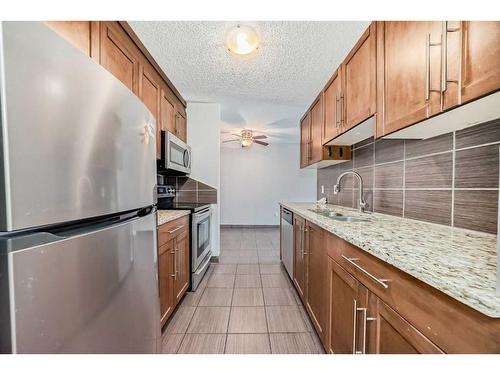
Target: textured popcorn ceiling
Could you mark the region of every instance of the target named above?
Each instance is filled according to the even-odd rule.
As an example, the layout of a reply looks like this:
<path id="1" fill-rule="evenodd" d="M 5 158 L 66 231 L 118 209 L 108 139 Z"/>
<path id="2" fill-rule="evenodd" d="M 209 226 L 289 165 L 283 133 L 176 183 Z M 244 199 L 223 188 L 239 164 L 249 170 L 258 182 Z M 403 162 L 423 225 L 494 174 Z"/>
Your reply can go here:
<path id="1" fill-rule="evenodd" d="M 232 22 L 147 22 L 128 22 L 152 55 L 187 101 L 216 102 L 221 103 L 223 128 L 235 130 L 245 128 L 260 129 L 272 137 L 270 142 L 298 142 L 298 120 L 369 24 L 365 22 L 244 22 L 253 26 L 260 35 L 260 48 L 249 57 L 236 56 L 225 49 L 224 38 L 227 31 L 238 23 Z"/>

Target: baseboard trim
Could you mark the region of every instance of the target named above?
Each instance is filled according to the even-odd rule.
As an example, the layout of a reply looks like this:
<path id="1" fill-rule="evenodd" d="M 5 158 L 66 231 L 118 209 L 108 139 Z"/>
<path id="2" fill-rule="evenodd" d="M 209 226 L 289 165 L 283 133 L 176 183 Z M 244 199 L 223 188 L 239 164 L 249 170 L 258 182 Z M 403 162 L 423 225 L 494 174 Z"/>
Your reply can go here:
<path id="1" fill-rule="evenodd" d="M 255 229 L 274 228 L 278 228 L 281 226 L 277 225 L 237 225 L 221 224 L 220 227 L 222 229 L 234 229 L 238 228 L 243 229 Z"/>
<path id="2" fill-rule="evenodd" d="M 211 263 L 219 263 L 219 256 L 212 256 L 210 260 Z"/>

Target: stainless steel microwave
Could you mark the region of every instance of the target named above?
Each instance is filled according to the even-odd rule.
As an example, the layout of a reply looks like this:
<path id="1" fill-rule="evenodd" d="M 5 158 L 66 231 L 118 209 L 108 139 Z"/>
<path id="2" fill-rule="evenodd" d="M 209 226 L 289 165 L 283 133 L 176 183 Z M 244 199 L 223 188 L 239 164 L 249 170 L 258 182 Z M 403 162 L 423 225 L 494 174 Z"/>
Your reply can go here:
<path id="1" fill-rule="evenodd" d="M 191 168 L 191 148 L 183 141 L 168 131 L 161 131 L 161 158 L 158 166 L 158 170 L 173 175 L 185 175 L 190 174 Z"/>

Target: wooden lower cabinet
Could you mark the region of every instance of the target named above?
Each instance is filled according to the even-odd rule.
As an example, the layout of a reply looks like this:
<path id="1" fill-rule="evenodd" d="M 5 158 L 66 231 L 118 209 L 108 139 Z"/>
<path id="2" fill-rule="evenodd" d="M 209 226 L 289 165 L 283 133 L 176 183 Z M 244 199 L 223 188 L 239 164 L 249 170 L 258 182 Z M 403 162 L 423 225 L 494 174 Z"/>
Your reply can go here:
<path id="1" fill-rule="evenodd" d="M 306 221 L 305 252 L 307 257 L 306 286 L 306 308 L 316 329 L 321 340 L 325 342 L 326 334 L 326 320 L 327 305 L 325 304 L 326 298 L 326 293 L 327 289 L 324 287 L 327 283 L 327 253 L 324 244 L 324 229 Z"/>
<path id="2" fill-rule="evenodd" d="M 306 300 L 306 258 L 304 254 L 305 238 L 305 220 L 298 216 L 294 216 L 293 222 L 294 232 L 294 269 L 293 282 L 300 297 L 303 302 L 307 301 Z"/>
<path id="3" fill-rule="evenodd" d="M 162 327 L 166 322 L 179 302 L 182 298 L 189 287 L 190 280 L 189 245 L 189 216 L 185 216 L 158 227 L 158 243 L 159 247 L 158 252 L 159 296 L 160 298 L 160 321 Z"/>
<path id="4" fill-rule="evenodd" d="M 160 321 L 162 326 L 171 314 L 175 306 L 174 290 L 173 285 L 175 254 L 173 240 L 171 240 L 159 248 L 158 265 L 160 305 Z"/>

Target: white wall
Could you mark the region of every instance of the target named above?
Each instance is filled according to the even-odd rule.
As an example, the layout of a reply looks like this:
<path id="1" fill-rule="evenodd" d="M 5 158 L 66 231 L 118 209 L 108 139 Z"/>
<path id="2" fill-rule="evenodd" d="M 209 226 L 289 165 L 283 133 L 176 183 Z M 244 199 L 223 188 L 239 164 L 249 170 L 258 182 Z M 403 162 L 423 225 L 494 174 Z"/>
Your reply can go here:
<path id="1" fill-rule="evenodd" d="M 187 105 L 187 122 L 188 132 L 187 143 L 192 147 L 192 161 L 190 177 L 204 183 L 217 189 L 218 195 L 217 202 L 220 202 L 220 134 L 221 114 L 220 105 L 216 103 L 203 103 L 189 102 Z M 213 255 L 219 255 L 220 249 L 220 229 L 219 225 L 220 209 L 220 204 L 214 204 L 212 207 L 212 243 Z"/>
<path id="2" fill-rule="evenodd" d="M 266 147 L 255 145 L 248 149 L 223 147 L 221 151 L 220 183 L 221 211 L 221 224 L 242 225 L 279 225 L 279 201 L 292 201 L 299 202 L 314 201 L 316 197 L 316 170 L 299 170 L 299 144 L 282 144 L 276 143 Z"/>

